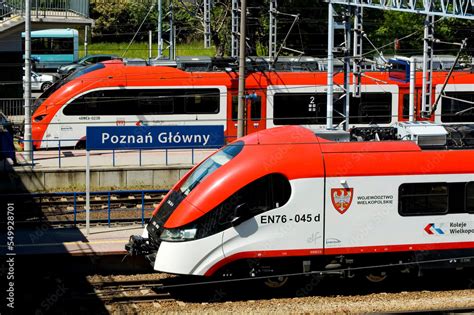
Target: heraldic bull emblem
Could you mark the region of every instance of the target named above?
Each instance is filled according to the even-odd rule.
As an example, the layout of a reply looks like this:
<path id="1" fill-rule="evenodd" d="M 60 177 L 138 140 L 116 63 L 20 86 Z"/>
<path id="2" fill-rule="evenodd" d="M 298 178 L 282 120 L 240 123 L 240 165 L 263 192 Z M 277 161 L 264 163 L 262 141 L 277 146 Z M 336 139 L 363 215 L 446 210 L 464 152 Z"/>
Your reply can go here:
<path id="1" fill-rule="evenodd" d="M 332 188 L 331 191 L 331 198 L 333 205 L 336 210 L 342 214 L 344 214 L 349 208 L 352 202 L 353 196 L 353 188 Z"/>

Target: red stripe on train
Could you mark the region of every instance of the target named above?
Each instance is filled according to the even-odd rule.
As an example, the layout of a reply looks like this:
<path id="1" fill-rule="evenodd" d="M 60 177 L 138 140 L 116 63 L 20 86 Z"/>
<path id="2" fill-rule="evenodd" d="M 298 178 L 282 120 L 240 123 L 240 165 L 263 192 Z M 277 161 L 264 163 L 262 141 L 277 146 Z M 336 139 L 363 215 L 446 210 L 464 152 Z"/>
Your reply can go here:
<path id="1" fill-rule="evenodd" d="M 470 242 L 440 243 L 416 244 L 404 244 L 400 245 L 378 246 L 350 247 L 321 249 L 308 249 L 286 250 L 260 251 L 253 251 L 237 253 L 230 256 L 226 257 L 211 267 L 205 274 L 205 276 L 211 276 L 222 267 L 230 263 L 241 259 L 254 258 L 264 258 L 287 257 L 326 255 L 355 254 L 374 253 L 385 253 L 392 252 L 437 250 L 462 249 L 469 249 L 474 248 L 474 241 Z"/>

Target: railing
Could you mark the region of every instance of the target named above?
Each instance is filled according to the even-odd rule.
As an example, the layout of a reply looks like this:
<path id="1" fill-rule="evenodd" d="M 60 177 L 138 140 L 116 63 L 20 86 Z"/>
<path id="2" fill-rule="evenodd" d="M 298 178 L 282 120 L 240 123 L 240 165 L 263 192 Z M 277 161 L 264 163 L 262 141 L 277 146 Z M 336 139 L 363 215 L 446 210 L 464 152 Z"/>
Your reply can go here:
<path id="1" fill-rule="evenodd" d="M 75 15 L 89 18 L 89 0 L 32 0 L 31 7 L 31 11 L 32 17 L 62 17 L 67 18 Z M 5 0 L 0 2 L 0 20 L 6 21 L 16 16 L 24 16 L 25 0 Z"/>
<path id="2" fill-rule="evenodd" d="M 106 221 L 109 228 L 111 223 L 115 221 L 135 219 L 139 219 L 144 226 L 147 217 L 146 212 L 154 210 L 154 205 L 149 205 L 162 200 L 150 200 L 146 198 L 151 194 L 160 195 L 165 195 L 169 190 L 115 190 L 113 191 L 98 191 L 89 193 L 97 205 L 92 207 L 91 213 L 101 217 L 100 222 Z M 47 223 L 54 223 L 54 218 L 48 218 L 48 216 L 58 216 L 69 217 L 66 222 L 60 221 L 61 224 L 71 224 L 76 225 L 84 221 L 85 211 L 85 192 L 59 192 L 57 193 L 31 193 L 9 194 L 3 195 L 2 198 L 7 198 L 13 202 L 18 203 L 27 202 L 31 203 L 23 208 L 31 208 L 35 206 L 40 209 L 44 206 L 48 206 L 52 204 L 66 208 L 58 214 L 39 213 L 47 219 Z M 126 197 L 132 195 L 137 196 L 137 198 L 127 199 L 128 203 L 136 202 L 135 208 L 125 207 L 119 207 L 115 199 L 118 196 Z M 133 214 L 130 216 L 122 216 L 124 212 Z M 29 223 L 42 223 L 30 220 Z"/>
<path id="3" fill-rule="evenodd" d="M 10 119 L 14 116 L 24 116 L 25 111 L 24 110 L 24 99 L 22 98 L 0 98 L 0 112 L 1 112 Z"/>
<path id="4" fill-rule="evenodd" d="M 203 147 L 195 148 L 165 148 L 161 149 L 119 150 L 91 151 L 91 157 L 97 156 L 98 160 L 100 157 L 100 163 L 93 163 L 93 166 L 110 166 L 114 167 L 123 166 L 152 166 L 161 165 L 165 166 L 181 164 L 193 165 L 209 154 L 209 150 L 215 150 L 218 148 L 201 148 Z M 46 150 L 33 151 L 31 155 L 31 161 L 26 161 L 19 160 L 17 155 L 17 163 L 23 165 L 31 165 L 32 168 L 39 164 L 43 167 L 51 167 L 66 168 L 72 165 L 65 165 L 64 161 L 81 158 L 81 162 L 75 162 L 73 166 L 78 167 L 85 166 L 85 160 L 86 154 L 85 150 L 74 150 L 70 147 L 65 148 L 61 147 L 61 143 L 78 143 L 80 139 L 62 139 L 60 140 L 40 140 L 43 142 L 50 142 L 59 147 Z M 0 161 L 4 157 L 9 157 L 17 153 L 12 151 L 2 150 L 0 153 Z M 2 167 L 5 169 L 7 161 L 4 159 Z M 175 153 L 182 153 L 177 158 Z M 36 142 L 39 140 L 30 140 Z M 122 160 L 126 161 L 125 165 Z M 25 156 L 28 153 L 24 152 Z"/>

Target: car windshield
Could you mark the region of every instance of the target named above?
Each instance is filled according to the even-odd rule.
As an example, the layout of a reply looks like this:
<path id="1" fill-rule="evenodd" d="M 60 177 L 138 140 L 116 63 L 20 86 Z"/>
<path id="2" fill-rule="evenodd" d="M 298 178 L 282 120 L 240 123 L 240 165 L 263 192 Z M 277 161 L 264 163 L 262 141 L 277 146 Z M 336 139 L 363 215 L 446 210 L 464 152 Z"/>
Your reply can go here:
<path id="1" fill-rule="evenodd" d="M 81 64 L 85 62 L 83 61 L 85 61 L 90 58 L 92 57 L 89 56 L 84 56 L 84 57 L 78 60 L 77 63 Z"/>
<path id="2" fill-rule="evenodd" d="M 228 162 L 240 153 L 242 149 L 244 144 L 242 141 L 239 141 L 228 145 L 216 153 L 211 156 L 193 171 L 193 172 L 182 185 L 180 188 L 181 193 L 186 196 L 200 183 L 208 176 L 210 175 L 220 167 Z"/>
<path id="3" fill-rule="evenodd" d="M 101 69 L 105 68 L 105 65 L 101 63 L 95 64 L 75 71 L 70 75 L 62 79 L 57 81 L 49 88 L 43 93 L 39 97 L 34 104 L 33 110 L 36 110 L 42 103 L 46 99 L 53 94 L 53 93 L 66 84 L 84 74 Z"/>

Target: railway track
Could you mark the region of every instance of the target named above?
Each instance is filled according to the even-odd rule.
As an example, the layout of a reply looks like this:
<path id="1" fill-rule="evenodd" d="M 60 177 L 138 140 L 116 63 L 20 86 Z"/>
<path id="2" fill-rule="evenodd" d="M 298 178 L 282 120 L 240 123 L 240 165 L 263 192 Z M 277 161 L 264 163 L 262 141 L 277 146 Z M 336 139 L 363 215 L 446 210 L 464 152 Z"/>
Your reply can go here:
<path id="1" fill-rule="evenodd" d="M 49 193 L 47 194 L 15 194 L 2 196 L 0 199 L 6 200 L 10 203 L 14 203 L 16 208 L 20 210 L 16 214 L 16 224 L 27 226 L 42 224 L 58 226 L 74 224 L 79 225 L 85 222 L 85 214 L 86 198 L 85 193 Z M 143 217 L 148 218 L 167 192 L 163 190 L 157 190 L 155 191 L 130 191 L 92 192 L 90 198 L 91 224 L 103 224 L 141 221 Z"/>
<path id="2" fill-rule="evenodd" d="M 140 303 L 158 301 L 175 301 L 168 292 L 157 292 L 163 285 L 160 280 L 128 280 L 124 281 L 103 281 L 90 283 L 94 287 L 94 292 L 89 294 L 95 299 L 99 299 L 105 303 Z"/>

